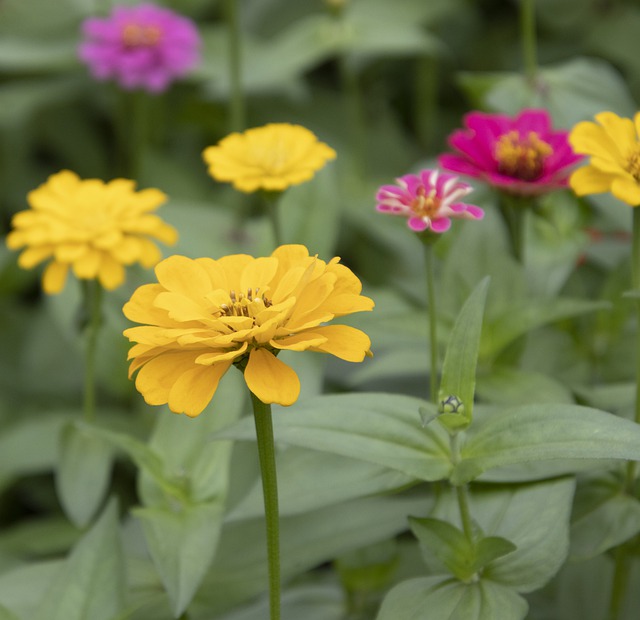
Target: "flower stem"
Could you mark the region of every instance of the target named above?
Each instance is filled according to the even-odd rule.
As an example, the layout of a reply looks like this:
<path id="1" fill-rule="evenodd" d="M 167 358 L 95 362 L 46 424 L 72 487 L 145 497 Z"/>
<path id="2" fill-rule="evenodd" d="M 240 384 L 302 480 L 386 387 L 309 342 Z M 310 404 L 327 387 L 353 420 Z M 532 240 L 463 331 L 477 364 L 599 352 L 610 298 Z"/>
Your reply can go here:
<path id="1" fill-rule="evenodd" d="M 229 117 L 230 131 L 242 131 L 245 127 L 245 103 L 242 88 L 242 58 L 241 37 L 239 25 L 238 10 L 237 0 L 226 0 L 225 5 L 225 14 L 228 32 L 229 74 L 230 86 Z"/>
<path id="2" fill-rule="evenodd" d="M 520 0 L 520 21 L 522 45 L 523 61 L 524 69 L 526 77 L 532 82 L 535 80 L 538 71 L 537 54 L 536 28 L 535 9 L 535 0 Z"/>
<path id="3" fill-rule="evenodd" d="M 507 228 L 513 256 L 520 264 L 524 264 L 525 234 L 527 205 L 524 199 L 520 199 L 516 197 L 503 194 L 500 197 L 500 210 Z"/>
<path id="4" fill-rule="evenodd" d="M 467 484 L 455 486 L 456 495 L 463 531 L 466 537 L 470 542 L 474 541 L 472 518 L 470 513 Z M 460 461 L 459 438 L 459 434 L 450 435 L 451 462 L 455 465 Z"/>
<path id="5" fill-rule="evenodd" d="M 97 280 L 83 280 L 84 307 L 87 319 L 85 330 L 85 367 L 83 412 L 85 421 L 92 422 L 95 418 L 96 401 L 95 392 L 95 370 L 97 339 L 102 320 L 101 306 L 102 288 Z"/>
<path id="6" fill-rule="evenodd" d="M 615 565 L 609 607 L 609 620 L 618 620 L 628 583 L 629 561 L 627 547 L 623 544 L 615 548 L 614 559 Z M 632 288 L 635 293 L 640 293 L 640 207 L 634 207 L 633 211 L 631 275 L 632 279 Z M 636 368 L 635 413 L 634 418 L 636 423 L 640 424 L 640 299 L 634 299 L 637 317 L 636 324 L 637 353 Z M 623 493 L 632 493 L 637 471 L 637 463 L 630 460 L 627 464 Z"/>
<path id="7" fill-rule="evenodd" d="M 267 192 L 263 192 L 264 201 L 265 201 L 267 215 L 270 221 L 274 239 L 275 247 L 279 247 L 282 243 L 283 239 L 278 206 L 280 193 Z"/>
<path id="8" fill-rule="evenodd" d="M 433 264 L 434 260 L 432 241 L 424 239 L 423 242 L 425 261 L 427 294 L 428 300 L 429 328 L 430 352 L 430 397 L 431 401 L 437 404 L 438 400 L 438 352 L 437 329 L 437 319 Z"/>
<path id="9" fill-rule="evenodd" d="M 270 620 L 280 620 L 280 568 L 279 545 L 279 518 L 277 480 L 273 431 L 270 405 L 262 402 L 251 392 L 262 480 L 266 527 L 269 583 Z"/>

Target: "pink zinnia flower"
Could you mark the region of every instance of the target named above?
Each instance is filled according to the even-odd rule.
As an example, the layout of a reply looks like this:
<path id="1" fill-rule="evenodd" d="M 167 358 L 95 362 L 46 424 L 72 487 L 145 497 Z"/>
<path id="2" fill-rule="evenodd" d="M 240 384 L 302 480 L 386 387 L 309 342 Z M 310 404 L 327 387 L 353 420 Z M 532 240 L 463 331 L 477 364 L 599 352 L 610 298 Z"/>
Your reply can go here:
<path id="1" fill-rule="evenodd" d="M 124 6 L 115 7 L 108 18 L 90 18 L 84 21 L 83 30 L 86 40 L 79 46 L 79 56 L 89 67 L 94 78 L 101 80 L 115 79 L 125 90 L 140 88 L 156 93 L 166 90 L 173 80 L 186 74 L 199 60 L 200 37 L 192 21 L 169 10 L 147 3 L 132 7 Z"/>
<path id="2" fill-rule="evenodd" d="M 458 180 L 457 176 L 427 169 L 416 175 L 409 174 L 396 179 L 397 185 L 385 185 L 380 188 L 376 196 L 376 209 L 380 212 L 407 217 L 408 226 L 415 232 L 421 232 L 429 229 L 436 233 L 443 233 L 451 227 L 451 218 L 480 219 L 484 216 L 483 210 L 476 206 L 460 202 L 462 198 L 472 191 L 471 186 Z"/>
<path id="3" fill-rule="evenodd" d="M 499 114 L 490 114 L 478 112 L 469 113 L 464 119 L 466 129 L 453 131 L 448 141 L 451 147 L 456 150 L 457 154 L 444 154 L 439 157 L 439 163 L 444 169 L 481 179 L 506 192 L 521 195 L 537 195 L 567 186 L 571 167 L 583 157 L 574 153 L 568 141 L 568 131 L 552 131 L 551 118 L 546 110 L 525 109 L 514 118 Z"/>

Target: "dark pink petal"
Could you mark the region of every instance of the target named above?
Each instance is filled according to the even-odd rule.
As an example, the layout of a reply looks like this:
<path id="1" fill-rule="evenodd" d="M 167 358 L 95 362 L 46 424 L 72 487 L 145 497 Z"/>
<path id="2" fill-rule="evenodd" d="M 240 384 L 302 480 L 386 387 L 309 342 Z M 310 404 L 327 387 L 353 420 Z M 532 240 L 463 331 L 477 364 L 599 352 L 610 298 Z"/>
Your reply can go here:
<path id="1" fill-rule="evenodd" d="M 487 169 L 494 169 L 496 165 L 494 154 L 495 141 L 489 141 L 480 139 L 474 134 L 470 135 L 461 131 L 457 131 L 452 134 L 448 141 L 449 145 L 454 149 L 465 155 L 471 160 L 477 163 L 480 168 Z"/>
<path id="2" fill-rule="evenodd" d="M 443 233 L 447 231 L 451 226 L 451 220 L 446 217 L 442 217 L 438 218 L 434 218 L 431 222 L 431 226 L 430 227 L 434 232 L 439 233 Z"/>
<path id="3" fill-rule="evenodd" d="M 410 217 L 407 222 L 409 227 L 416 232 L 421 232 L 427 229 L 429 226 L 428 222 L 424 221 L 424 219 L 416 217 Z"/>
<path id="4" fill-rule="evenodd" d="M 484 170 L 474 163 L 461 156 L 452 154 L 443 154 L 438 157 L 439 166 L 447 170 L 460 173 L 475 178 L 480 178 L 485 174 Z"/>
<path id="5" fill-rule="evenodd" d="M 484 216 L 484 212 L 481 208 L 474 205 L 463 203 L 456 203 L 451 205 L 450 204 L 450 209 L 456 213 L 463 213 L 468 215 L 474 219 L 482 219 Z"/>
<path id="6" fill-rule="evenodd" d="M 521 136 L 525 136 L 530 132 L 536 132 L 541 139 L 545 140 L 546 135 L 551 132 L 551 119 L 549 114 L 546 110 L 540 109 L 525 109 L 514 119 L 514 128 L 518 130 Z"/>
<path id="7" fill-rule="evenodd" d="M 491 114 L 479 112 L 471 112 L 464 117 L 465 125 L 472 130 L 476 137 L 481 141 L 487 144 L 493 144 L 502 135 L 513 129 L 513 122 L 508 116 L 500 114 Z"/>

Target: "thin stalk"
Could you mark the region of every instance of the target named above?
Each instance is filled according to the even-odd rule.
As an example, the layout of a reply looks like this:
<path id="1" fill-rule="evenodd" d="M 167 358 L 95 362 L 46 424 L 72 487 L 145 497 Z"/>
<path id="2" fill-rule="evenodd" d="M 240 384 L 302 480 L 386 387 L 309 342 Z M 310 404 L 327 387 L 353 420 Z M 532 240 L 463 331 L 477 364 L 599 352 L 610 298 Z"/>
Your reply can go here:
<path id="1" fill-rule="evenodd" d="M 629 578 L 629 560 L 627 547 L 623 544 L 615 548 L 614 561 L 614 571 L 609 608 L 609 620 L 618 620 L 627 589 Z M 633 212 L 632 257 L 632 287 L 634 292 L 640 292 L 640 207 L 634 207 Z M 640 424 L 640 300 L 634 300 L 637 318 L 636 323 L 636 378 L 635 401 L 635 422 Z M 623 492 L 632 494 L 637 472 L 637 463 L 630 460 L 627 465 Z"/>
<path id="2" fill-rule="evenodd" d="M 267 216 L 270 222 L 275 243 L 275 247 L 279 247 L 283 241 L 282 229 L 279 214 L 279 200 L 280 193 L 264 192 L 263 194 Z"/>
<path id="3" fill-rule="evenodd" d="M 265 514 L 267 545 L 269 586 L 270 620 L 280 620 L 280 572 L 279 537 L 279 516 L 277 482 L 274 441 L 271 412 L 271 406 L 262 402 L 251 392 L 262 481 Z"/>
<path id="4" fill-rule="evenodd" d="M 120 100 L 117 122 L 118 173 L 124 177 L 131 179 L 138 179 L 140 174 L 143 155 L 148 138 L 148 104 L 147 93 L 140 91 L 131 92 L 123 91 L 117 94 Z"/>
<path id="5" fill-rule="evenodd" d="M 524 70 L 525 74 L 530 81 L 534 81 L 538 73 L 537 50 L 535 7 L 535 0 L 520 0 L 520 20 L 522 51 Z"/>
<path id="6" fill-rule="evenodd" d="M 85 421 L 91 422 L 95 419 L 96 401 L 95 373 L 97 342 L 102 320 L 101 308 L 102 288 L 97 280 L 83 280 L 84 309 L 88 320 L 85 329 L 85 367 L 83 413 Z"/>
<path id="7" fill-rule="evenodd" d="M 468 491 L 468 486 L 465 484 L 456 486 L 455 487 L 456 494 L 463 531 L 466 537 L 470 542 L 474 541 L 472 520 L 469 506 Z M 450 435 L 451 460 L 454 465 L 460 461 L 460 455 L 458 438 L 458 434 Z"/>
<path id="8" fill-rule="evenodd" d="M 227 24 L 228 38 L 230 96 L 229 105 L 229 125 L 230 131 L 242 131 L 245 127 L 245 104 L 242 86 L 242 52 L 237 0 L 225 0 L 225 16 Z"/>
<path id="9" fill-rule="evenodd" d="M 345 100 L 345 110 L 348 130 L 349 145 L 354 167 L 354 178 L 359 179 L 365 178 L 366 168 L 366 131 L 363 110 L 363 106 L 359 78 L 355 69 L 349 61 L 347 51 L 342 51 L 338 59 L 338 63 L 341 86 Z"/>
<path id="10" fill-rule="evenodd" d="M 508 231 L 511 248 L 513 256 L 520 264 L 524 264 L 526 217 L 528 206 L 524 201 L 512 196 L 503 194 L 500 198 L 500 209 Z"/>
<path id="11" fill-rule="evenodd" d="M 438 375 L 439 367 L 438 352 L 437 329 L 437 318 L 433 263 L 434 259 L 433 248 L 432 243 L 428 240 L 423 240 L 426 274 L 426 282 L 428 302 L 430 348 L 430 398 L 436 405 L 438 401 Z"/>

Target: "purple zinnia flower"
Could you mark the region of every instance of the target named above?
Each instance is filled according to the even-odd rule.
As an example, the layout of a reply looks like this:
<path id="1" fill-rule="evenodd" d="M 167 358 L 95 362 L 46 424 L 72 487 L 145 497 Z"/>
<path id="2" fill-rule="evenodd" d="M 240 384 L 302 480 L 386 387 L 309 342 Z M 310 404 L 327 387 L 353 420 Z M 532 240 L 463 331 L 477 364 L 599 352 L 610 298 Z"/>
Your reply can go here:
<path id="1" fill-rule="evenodd" d="M 126 90 L 141 88 L 154 93 L 164 92 L 174 79 L 183 76 L 200 60 L 200 38 L 193 21 L 168 9 L 148 3 L 132 7 L 116 6 L 108 18 L 88 18 L 83 24 L 84 41 L 79 48 L 79 56 L 89 67 L 94 78 L 101 80 L 114 79 Z"/>
<path id="2" fill-rule="evenodd" d="M 378 191 L 376 197 L 376 209 L 381 212 L 407 217 L 407 224 L 414 232 L 421 232 L 428 229 L 436 233 L 446 232 L 451 227 L 451 218 L 474 219 L 482 219 L 484 213 L 482 209 L 476 206 L 460 202 L 462 198 L 472 191 L 471 186 L 458 180 L 457 176 L 427 169 L 417 175 L 409 174 L 396 179 L 397 185 L 384 185 Z"/>

